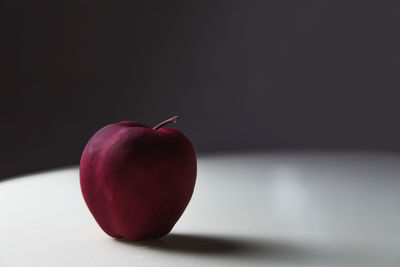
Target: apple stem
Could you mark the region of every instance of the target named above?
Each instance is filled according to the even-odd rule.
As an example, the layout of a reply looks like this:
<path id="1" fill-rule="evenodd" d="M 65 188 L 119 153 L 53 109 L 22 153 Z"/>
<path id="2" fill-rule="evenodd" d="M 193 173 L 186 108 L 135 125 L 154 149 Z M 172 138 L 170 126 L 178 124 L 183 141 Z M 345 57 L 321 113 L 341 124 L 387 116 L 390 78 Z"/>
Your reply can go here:
<path id="1" fill-rule="evenodd" d="M 171 123 L 175 123 L 176 124 L 179 118 L 179 116 L 175 116 L 158 124 L 152 129 L 155 130 L 156 130 L 162 127 L 167 124 Z"/>

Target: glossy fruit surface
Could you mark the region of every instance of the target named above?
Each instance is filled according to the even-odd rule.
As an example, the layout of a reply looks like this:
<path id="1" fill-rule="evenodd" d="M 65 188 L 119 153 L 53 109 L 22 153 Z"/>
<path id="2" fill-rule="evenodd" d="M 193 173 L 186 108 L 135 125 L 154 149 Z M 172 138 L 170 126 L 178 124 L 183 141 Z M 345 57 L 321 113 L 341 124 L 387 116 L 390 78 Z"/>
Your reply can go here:
<path id="1" fill-rule="evenodd" d="M 184 211 L 190 200 L 193 192 L 196 178 L 196 158 L 195 151 L 190 141 L 178 130 L 171 128 L 159 128 L 163 125 L 152 128 L 133 121 L 123 121 L 118 123 L 107 125 L 94 134 L 87 144 L 82 155 L 80 165 L 80 183 L 83 196 L 90 211 L 101 228 L 109 235 L 113 237 L 124 237 L 134 240 L 140 240 L 150 238 L 159 238 L 169 233 Z"/>

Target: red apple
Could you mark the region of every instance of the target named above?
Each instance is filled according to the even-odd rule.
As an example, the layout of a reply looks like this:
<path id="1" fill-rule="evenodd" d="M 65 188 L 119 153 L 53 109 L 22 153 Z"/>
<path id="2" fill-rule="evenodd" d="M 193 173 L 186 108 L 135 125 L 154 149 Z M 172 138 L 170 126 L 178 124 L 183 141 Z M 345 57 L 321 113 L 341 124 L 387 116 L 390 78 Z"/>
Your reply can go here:
<path id="1" fill-rule="evenodd" d="M 109 235 L 113 237 L 124 237 L 134 240 L 141 240 L 149 238 L 159 238 L 169 233 L 184 211 L 190 200 L 193 192 L 196 178 L 196 158 L 195 151 L 190 141 L 178 130 L 171 128 L 160 128 L 169 123 L 176 122 L 176 116 L 152 128 L 133 121 L 124 121 L 108 125 L 102 128 L 91 137 L 83 152 L 80 163 L 80 181 L 83 197 L 90 211 L 101 228 Z"/>

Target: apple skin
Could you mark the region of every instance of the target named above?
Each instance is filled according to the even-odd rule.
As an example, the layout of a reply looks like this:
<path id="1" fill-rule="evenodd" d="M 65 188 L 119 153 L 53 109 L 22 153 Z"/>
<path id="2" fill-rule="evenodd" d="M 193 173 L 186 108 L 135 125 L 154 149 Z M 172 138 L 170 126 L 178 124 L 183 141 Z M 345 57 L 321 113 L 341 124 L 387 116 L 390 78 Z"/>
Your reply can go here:
<path id="1" fill-rule="evenodd" d="M 191 198 L 195 184 L 197 167 L 195 151 L 190 141 L 178 130 L 171 128 L 154 129 L 133 121 L 123 121 L 118 123 L 107 125 L 93 135 L 87 144 L 83 152 L 80 163 L 80 183 L 83 196 L 90 211 L 101 228 L 109 235 L 116 238 L 124 237 L 135 241 L 152 238 L 159 238 L 169 233 L 184 211 Z"/>

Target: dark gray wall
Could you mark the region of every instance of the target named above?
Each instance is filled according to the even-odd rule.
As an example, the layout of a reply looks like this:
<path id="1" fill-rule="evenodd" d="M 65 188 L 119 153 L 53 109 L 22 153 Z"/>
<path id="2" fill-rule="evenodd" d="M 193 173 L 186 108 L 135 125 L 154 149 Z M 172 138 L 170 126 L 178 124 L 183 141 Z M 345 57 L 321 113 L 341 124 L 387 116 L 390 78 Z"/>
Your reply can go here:
<path id="1" fill-rule="evenodd" d="M 0 173 L 2 177 L 35 170 L 77 163 L 86 141 L 100 127 L 111 122 L 123 120 L 136 120 L 152 125 L 175 114 L 181 115 L 182 119 L 177 127 L 187 134 L 199 151 L 255 149 L 375 149 L 400 151 L 399 105 L 400 67 L 400 5 L 398 1 L 132 1 L 22 1 L 2 0 L 0 9 L 1 53 L 0 160 Z"/>

